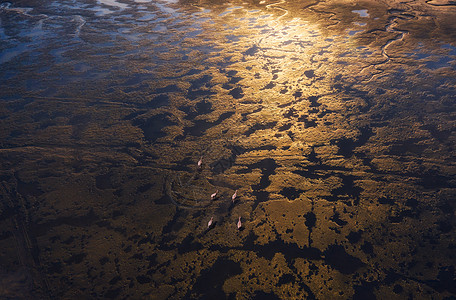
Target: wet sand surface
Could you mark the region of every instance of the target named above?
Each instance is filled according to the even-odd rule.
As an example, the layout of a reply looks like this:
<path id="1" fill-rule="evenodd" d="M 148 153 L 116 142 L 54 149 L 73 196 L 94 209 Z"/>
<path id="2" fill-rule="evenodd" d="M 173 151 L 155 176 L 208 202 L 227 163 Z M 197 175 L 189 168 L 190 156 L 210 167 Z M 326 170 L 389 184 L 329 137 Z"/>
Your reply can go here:
<path id="1" fill-rule="evenodd" d="M 0 2 L 0 297 L 10 299 L 365 299 L 456 299 L 455 239 L 456 179 L 455 147 L 456 107 L 456 3 L 442 0 L 402 2 L 394 1 L 165 1 L 131 0 L 39 1 Z"/>

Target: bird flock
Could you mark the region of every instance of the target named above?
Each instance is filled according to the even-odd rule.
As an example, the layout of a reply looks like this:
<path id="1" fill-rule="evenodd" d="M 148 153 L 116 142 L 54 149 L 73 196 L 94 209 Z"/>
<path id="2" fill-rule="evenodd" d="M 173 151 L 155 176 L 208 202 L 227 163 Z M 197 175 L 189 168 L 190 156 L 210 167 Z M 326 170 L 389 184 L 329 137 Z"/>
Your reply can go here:
<path id="1" fill-rule="evenodd" d="M 207 229 L 211 229 L 215 224 L 213 215 L 208 222 L 207 227 Z M 242 224 L 241 217 L 239 216 L 237 224 L 237 228 L 239 231 L 242 227 Z M 219 191 L 217 190 L 212 194 L 211 195 L 211 200 L 212 200 L 216 199 Z M 236 190 L 232 196 L 231 198 L 232 200 L 233 205 L 237 196 L 238 190 Z"/>
<path id="2" fill-rule="evenodd" d="M 215 227 L 214 217 L 212 216 L 208 222 L 207 225 L 207 230 L 211 229 L 214 225 Z M 201 170 L 203 166 L 203 157 L 201 156 L 197 163 L 197 166 L 198 170 Z M 238 195 L 238 190 L 236 189 L 234 193 L 232 194 L 231 199 L 233 205 L 236 199 Z M 215 200 L 217 197 L 219 193 L 219 190 L 216 190 L 215 192 L 210 195 L 211 199 L 211 200 Z M 237 224 L 237 228 L 238 230 L 242 229 L 243 223 L 242 225 L 241 217 L 239 216 Z"/>

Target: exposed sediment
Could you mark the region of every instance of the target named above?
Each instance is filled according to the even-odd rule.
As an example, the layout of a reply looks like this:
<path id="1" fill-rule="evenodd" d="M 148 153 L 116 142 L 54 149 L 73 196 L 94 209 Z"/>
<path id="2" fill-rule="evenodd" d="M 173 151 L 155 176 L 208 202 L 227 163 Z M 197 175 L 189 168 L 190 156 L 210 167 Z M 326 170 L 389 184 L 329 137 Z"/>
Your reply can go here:
<path id="1" fill-rule="evenodd" d="M 11 283 L 11 290 L 0 290 L 0 297 L 81 298 L 177 299 L 190 298 L 283 299 L 359 299 L 454 298 L 455 157 L 455 103 L 456 53 L 453 4 L 449 1 L 417 1 L 406 3 L 391 1 L 254 1 L 250 2 L 184 1 L 177 2 L 93 1 L 38 5 L 33 0 L 1 6 L 0 85 L 0 121 L 0 247 L 0 282 Z M 243 225 L 239 231 L 235 225 L 241 217 Z"/>

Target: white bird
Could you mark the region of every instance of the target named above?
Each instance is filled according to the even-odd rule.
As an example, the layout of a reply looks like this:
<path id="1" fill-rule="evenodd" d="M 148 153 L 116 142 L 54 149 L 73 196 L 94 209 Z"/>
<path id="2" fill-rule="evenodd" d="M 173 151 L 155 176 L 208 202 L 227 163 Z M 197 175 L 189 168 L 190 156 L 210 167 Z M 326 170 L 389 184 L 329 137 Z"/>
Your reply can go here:
<path id="1" fill-rule="evenodd" d="M 217 197 L 218 190 L 216 190 L 216 192 L 212 194 L 211 195 L 211 200 L 215 199 L 216 195 Z"/>
<path id="2" fill-rule="evenodd" d="M 232 196 L 232 201 L 234 204 L 234 201 L 237 196 L 237 194 L 238 190 L 236 190 Z"/>
<path id="3" fill-rule="evenodd" d="M 237 229 L 239 230 L 242 226 L 241 217 L 239 217 L 237 224 Z"/>
<path id="4" fill-rule="evenodd" d="M 201 168 L 202 166 L 202 161 L 203 157 L 201 156 L 197 164 L 198 168 Z"/>
<path id="5" fill-rule="evenodd" d="M 212 226 L 213 222 L 213 218 L 212 216 L 208 223 L 207 227 L 210 228 Z"/>

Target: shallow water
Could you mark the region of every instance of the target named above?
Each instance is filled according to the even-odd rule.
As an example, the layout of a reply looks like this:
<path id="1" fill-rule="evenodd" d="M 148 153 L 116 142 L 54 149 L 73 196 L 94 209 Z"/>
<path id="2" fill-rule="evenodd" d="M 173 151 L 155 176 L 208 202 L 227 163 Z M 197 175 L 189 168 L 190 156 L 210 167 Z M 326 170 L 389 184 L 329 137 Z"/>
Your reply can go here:
<path id="1" fill-rule="evenodd" d="M 456 73 L 456 6 L 450 1 L 381 2 L 307 1 L 161 1 L 131 0 L 39 1 L 26 0 L 0 4 L 0 166 L 0 247 L 0 297 L 55 299 L 103 298 L 134 299 L 454 299 L 455 295 L 455 180 Z M 243 227 L 236 228 L 240 216 Z"/>

